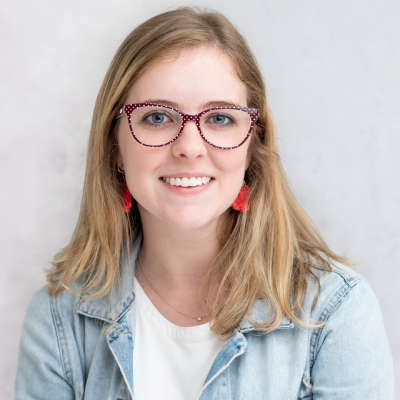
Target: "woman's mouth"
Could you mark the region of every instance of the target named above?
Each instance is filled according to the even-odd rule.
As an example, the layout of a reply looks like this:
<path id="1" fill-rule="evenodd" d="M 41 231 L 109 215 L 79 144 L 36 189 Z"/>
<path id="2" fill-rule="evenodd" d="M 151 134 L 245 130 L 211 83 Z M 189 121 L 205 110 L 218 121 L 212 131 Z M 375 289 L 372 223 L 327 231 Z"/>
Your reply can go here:
<path id="1" fill-rule="evenodd" d="M 172 186 L 189 187 L 194 187 L 204 185 L 211 181 L 212 177 L 177 177 L 167 178 L 163 177 L 162 180 Z"/>

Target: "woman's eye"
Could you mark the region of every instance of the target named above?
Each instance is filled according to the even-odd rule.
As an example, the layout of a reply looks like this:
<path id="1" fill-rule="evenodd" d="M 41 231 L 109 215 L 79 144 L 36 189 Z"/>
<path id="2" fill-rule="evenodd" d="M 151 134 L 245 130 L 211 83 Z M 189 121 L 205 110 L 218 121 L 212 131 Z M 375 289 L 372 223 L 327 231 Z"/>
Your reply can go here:
<path id="1" fill-rule="evenodd" d="M 216 124 L 222 124 L 228 122 L 227 119 L 227 117 L 223 115 L 216 115 L 211 118 L 213 118 L 213 122 Z"/>
<path id="2" fill-rule="evenodd" d="M 156 124 L 160 124 L 164 122 L 168 122 L 168 117 L 164 114 L 159 113 L 155 113 L 146 117 L 145 120 L 146 120 L 151 123 Z"/>
<path id="3" fill-rule="evenodd" d="M 209 122 L 215 125 L 223 126 L 227 127 L 226 126 L 234 124 L 234 119 L 228 115 L 220 114 L 216 114 L 211 116 L 210 117 Z"/>

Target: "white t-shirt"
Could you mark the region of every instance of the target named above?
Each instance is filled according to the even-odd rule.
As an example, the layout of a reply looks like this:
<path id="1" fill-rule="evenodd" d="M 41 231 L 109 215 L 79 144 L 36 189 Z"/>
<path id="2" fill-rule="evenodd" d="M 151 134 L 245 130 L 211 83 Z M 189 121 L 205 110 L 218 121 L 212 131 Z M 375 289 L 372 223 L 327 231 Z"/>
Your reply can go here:
<path id="1" fill-rule="evenodd" d="M 199 394 L 214 360 L 225 342 L 218 339 L 215 333 L 211 331 L 209 322 L 201 325 L 190 327 L 180 327 L 167 320 L 155 307 L 145 293 L 135 277 L 134 282 L 135 301 L 137 306 L 136 319 L 136 327 L 133 360 L 134 400 L 195 400 Z"/>

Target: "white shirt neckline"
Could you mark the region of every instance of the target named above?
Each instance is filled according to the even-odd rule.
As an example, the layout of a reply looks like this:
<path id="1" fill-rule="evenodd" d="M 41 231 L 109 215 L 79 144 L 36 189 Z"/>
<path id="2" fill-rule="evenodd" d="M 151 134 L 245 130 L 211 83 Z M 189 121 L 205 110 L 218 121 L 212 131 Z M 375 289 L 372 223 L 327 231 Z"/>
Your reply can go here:
<path id="1" fill-rule="evenodd" d="M 201 325 L 189 327 L 182 327 L 174 324 L 164 317 L 157 309 L 148 297 L 136 278 L 134 276 L 134 281 L 135 301 L 137 306 L 142 313 L 151 324 L 160 331 L 173 339 L 180 341 L 195 341 L 204 339 L 217 335 L 210 330 L 210 322 Z"/>

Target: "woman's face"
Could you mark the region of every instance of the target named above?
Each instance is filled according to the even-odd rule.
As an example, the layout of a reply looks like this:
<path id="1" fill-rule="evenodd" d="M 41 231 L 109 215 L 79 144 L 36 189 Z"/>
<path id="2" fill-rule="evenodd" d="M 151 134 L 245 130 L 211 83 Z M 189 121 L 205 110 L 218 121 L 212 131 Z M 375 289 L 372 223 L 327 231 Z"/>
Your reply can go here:
<path id="1" fill-rule="evenodd" d="M 119 147 L 118 162 L 123 165 L 128 188 L 138 204 L 142 222 L 166 224 L 172 227 L 183 230 L 192 230 L 215 226 L 219 219 L 233 202 L 240 190 L 249 160 L 247 153 L 250 139 L 241 146 L 231 150 L 221 150 L 206 143 L 199 133 L 195 123 L 191 121 L 187 122 L 181 134 L 177 140 L 164 147 L 146 147 L 136 141 L 130 131 L 125 113 L 118 126 L 118 137 Z M 140 103 L 153 103 L 170 105 L 187 114 L 196 114 L 207 108 L 215 106 L 232 105 L 247 106 L 247 93 L 244 85 L 237 76 L 228 58 L 213 48 L 202 47 L 182 52 L 174 61 L 159 61 L 148 68 L 133 85 L 128 94 L 125 104 Z M 162 178 L 183 178 L 181 177 L 211 178 L 210 182 L 196 187 L 172 186 Z"/>

